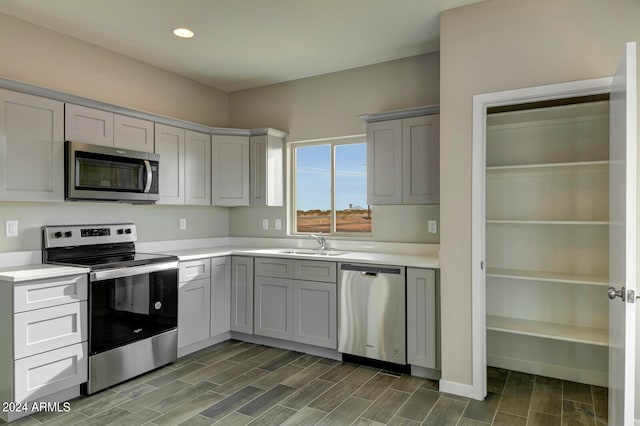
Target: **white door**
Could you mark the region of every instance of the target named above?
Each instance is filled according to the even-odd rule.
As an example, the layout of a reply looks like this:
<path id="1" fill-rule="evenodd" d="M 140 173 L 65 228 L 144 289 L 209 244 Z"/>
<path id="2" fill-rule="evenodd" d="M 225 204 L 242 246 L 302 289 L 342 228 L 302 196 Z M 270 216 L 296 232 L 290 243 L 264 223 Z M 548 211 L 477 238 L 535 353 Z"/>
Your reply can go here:
<path id="1" fill-rule="evenodd" d="M 609 296 L 614 298 L 609 302 L 609 424 L 631 426 L 634 422 L 636 305 L 635 300 L 636 278 L 636 48 L 635 42 L 627 44 L 626 49 L 613 81 L 610 102 L 610 212 L 609 279 L 610 283 Z"/>

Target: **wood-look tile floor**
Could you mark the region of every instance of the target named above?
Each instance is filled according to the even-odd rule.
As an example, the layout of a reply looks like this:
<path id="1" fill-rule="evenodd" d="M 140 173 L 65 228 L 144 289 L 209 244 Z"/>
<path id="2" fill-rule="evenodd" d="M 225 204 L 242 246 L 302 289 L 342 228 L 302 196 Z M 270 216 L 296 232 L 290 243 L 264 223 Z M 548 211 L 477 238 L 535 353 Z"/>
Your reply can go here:
<path id="1" fill-rule="evenodd" d="M 39 413 L 17 421 L 14 425 L 159 425 L 316 425 L 469 425 L 598 425 L 607 423 L 607 389 L 603 388 L 493 368 L 488 371 L 488 397 L 482 402 L 438 392 L 438 382 L 284 350 L 235 341 L 228 341 L 187 356 L 172 364 L 93 395 L 80 397 L 71 401 L 71 411 L 67 413 Z"/>

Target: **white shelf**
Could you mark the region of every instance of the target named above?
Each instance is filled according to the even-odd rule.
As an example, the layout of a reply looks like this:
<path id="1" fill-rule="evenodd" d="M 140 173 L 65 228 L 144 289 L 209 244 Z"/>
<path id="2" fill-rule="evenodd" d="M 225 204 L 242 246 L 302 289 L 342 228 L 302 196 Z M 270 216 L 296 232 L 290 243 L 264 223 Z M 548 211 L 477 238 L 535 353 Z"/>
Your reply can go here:
<path id="1" fill-rule="evenodd" d="M 524 270 L 493 268 L 487 268 L 486 277 L 504 278 L 522 280 L 552 282 L 587 285 L 608 286 L 609 282 L 608 277 L 604 276 L 589 275 L 583 274 L 575 274 L 552 272 Z"/>
<path id="2" fill-rule="evenodd" d="M 572 162 L 556 163 L 544 163 L 520 165 L 494 166 L 490 166 L 486 167 L 487 172 L 510 171 L 516 171 L 520 170 L 525 171 L 536 169 L 549 169 L 572 168 L 585 168 L 608 167 L 610 161 L 606 160 L 601 161 Z"/>
<path id="3" fill-rule="evenodd" d="M 608 330 L 582 327 L 540 321 L 536 321 L 487 315 L 486 320 L 486 326 L 487 330 L 542 338 L 563 341 L 588 344 L 598 346 L 608 346 Z"/>
<path id="4" fill-rule="evenodd" d="M 568 221 L 546 220 L 486 220 L 486 224 L 509 224 L 532 225 L 585 225 L 589 226 L 593 225 L 604 226 L 610 225 L 608 221 Z"/>

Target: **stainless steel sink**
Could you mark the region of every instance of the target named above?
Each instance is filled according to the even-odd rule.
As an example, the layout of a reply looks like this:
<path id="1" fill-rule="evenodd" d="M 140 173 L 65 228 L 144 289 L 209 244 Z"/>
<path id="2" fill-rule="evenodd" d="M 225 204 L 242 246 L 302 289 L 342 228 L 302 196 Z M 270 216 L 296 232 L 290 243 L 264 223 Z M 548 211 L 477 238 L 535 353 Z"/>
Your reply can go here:
<path id="1" fill-rule="evenodd" d="M 277 252 L 284 254 L 302 255 L 325 256 L 336 256 L 346 254 L 349 252 L 327 249 L 323 250 L 319 249 L 284 249 Z"/>

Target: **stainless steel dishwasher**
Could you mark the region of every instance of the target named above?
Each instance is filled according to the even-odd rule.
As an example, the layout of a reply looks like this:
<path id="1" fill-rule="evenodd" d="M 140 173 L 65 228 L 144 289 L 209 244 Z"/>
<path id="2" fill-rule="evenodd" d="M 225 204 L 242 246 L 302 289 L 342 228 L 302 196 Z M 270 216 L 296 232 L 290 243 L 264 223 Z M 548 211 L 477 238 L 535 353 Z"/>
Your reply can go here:
<path id="1" fill-rule="evenodd" d="M 406 364 L 406 298 L 405 267 L 382 266 L 342 263 L 339 270 L 338 291 L 339 312 L 338 317 L 338 352 L 402 365 Z"/>

